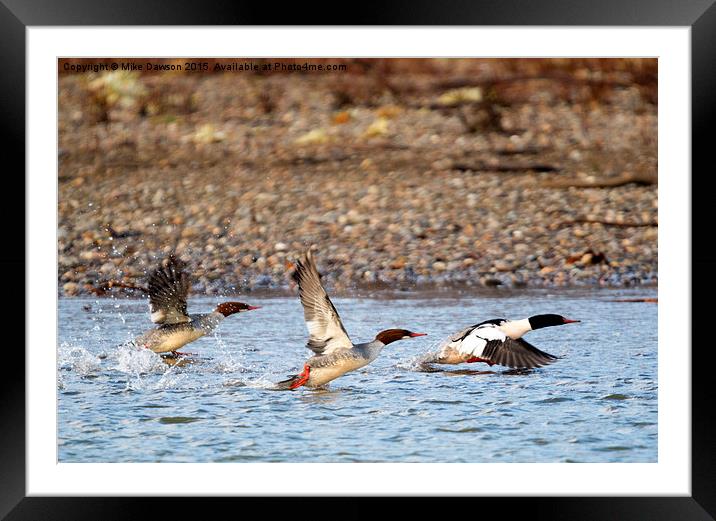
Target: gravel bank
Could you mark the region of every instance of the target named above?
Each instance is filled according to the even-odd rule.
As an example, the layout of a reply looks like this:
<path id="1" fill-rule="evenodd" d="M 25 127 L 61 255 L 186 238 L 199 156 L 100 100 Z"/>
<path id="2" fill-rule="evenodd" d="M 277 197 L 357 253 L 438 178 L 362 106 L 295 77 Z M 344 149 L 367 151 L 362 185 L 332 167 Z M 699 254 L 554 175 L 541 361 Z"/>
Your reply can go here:
<path id="1" fill-rule="evenodd" d="M 418 89 L 403 95 L 381 91 L 367 102 L 346 103 L 336 92 L 336 84 L 316 75 L 265 76 L 231 75 L 182 76 L 165 74 L 132 79 L 150 104 L 118 103 L 97 117 L 97 96 L 83 76 L 60 77 L 58 280 L 61 295 L 100 293 L 112 281 L 141 286 L 146 270 L 154 266 L 156 257 L 175 249 L 194 271 L 196 293 L 214 294 L 288 288 L 290 263 L 310 244 L 318 246 L 317 260 L 329 285 L 338 293 L 364 286 L 387 286 L 406 289 L 442 285 L 522 287 L 633 286 L 657 284 L 657 185 L 644 182 L 610 187 L 556 187 L 554 182 L 587 183 L 629 175 L 656 176 L 657 128 L 656 107 L 643 99 L 636 88 L 619 88 L 600 101 L 568 101 L 537 85 L 526 99 L 499 108 L 501 128 L 466 129 L 465 117 L 445 105 L 444 90 Z M 478 121 L 480 105 L 467 105 L 463 113 Z M 415 85 L 430 81 L 417 75 Z"/>

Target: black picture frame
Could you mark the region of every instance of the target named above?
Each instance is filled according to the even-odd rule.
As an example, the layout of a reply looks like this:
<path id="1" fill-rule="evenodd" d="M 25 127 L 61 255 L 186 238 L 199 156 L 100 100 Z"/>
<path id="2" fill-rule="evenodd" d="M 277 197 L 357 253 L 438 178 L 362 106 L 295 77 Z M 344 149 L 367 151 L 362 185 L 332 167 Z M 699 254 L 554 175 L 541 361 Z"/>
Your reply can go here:
<path id="1" fill-rule="evenodd" d="M 140 25 L 339 25 L 491 25 L 516 26 L 561 25 L 586 26 L 687 26 L 691 28 L 692 73 L 692 171 L 701 171 L 699 192 L 692 190 L 692 278 L 699 283 L 692 288 L 702 295 L 714 294 L 713 270 L 716 266 L 716 255 L 700 238 L 712 236 L 709 193 L 701 184 L 710 177 L 707 167 L 713 140 L 707 130 L 715 126 L 716 105 L 716 0 L 601 0 L 511 0 L 430 2 L 426 0 L 412 1 L 409 6 L 396 4 L 369 6 L 363 2 L 348 14 L 340 14 L 334 3 L 306 5 L 300 1 L 277 7 L 269 3 L 227 2 L 219 0 L 189 1 L 131 0 L 98 2 L 89 0 L 0 0 L 0 110 L 3 132 L 0 147 L 4 161 L 19 157 L 18 168 L 5 170 L 5 190 L 25 194 L 24 177 L 18 174 L 25 168 L 25 94 L 26 54 L 25 33 L 27 26 Z M 582 520 L 611 519 L 650 519 L 708 520 L 716 516 L 716 436 L 712 429 L 716 394 L 709 381 L 714 359 L 712 346 L 698 341 L 690 324 L 684 324 L 684 349 L 692 348 L 692 495 L 688 497 L 614 497 L 452 498 L 451 509 L 462 505 L 471 509 L 493 506 L 533 518 Z M 187 498 L 135 498 L 25 497 L 25 359 L 22 349 L 4 349 L 2 360 L 13 368 L 0 378 L 0 518 L 10 520 L 72 520 L 129 519 L 145 515 L 168 517 L 188 515 Z M 255 508 L 278 515 L 295 515 L 318 508 L 352 517 L 364 517 L 373 511 L 372 499 L 343 499 L 340 506 L 331 504 L 339 498 L 313 499 L 300 498 L 279 504 L 272 498 L 210 498 L 212 510 L 225 507 L 239 514 Z M 5 274 L 24 272 L 27 279 L 24 230 L 11 224 L 4 226 L 5 238 L 0 261 Z M 692 324 L 709 324 L 711 305 L 692 305 Z M 426 499 L 413 498 L 404 514 L 414 509 L 426 515 Z M 21 285 L 20 277 L 9 276 L 5 283 Z M 16 298 L 11 301 L 16 317 L 18 304 Z M 25 294 L 19 289 L 11 295 Z M 683 284 L 692 284 L 686 276 Z"/>

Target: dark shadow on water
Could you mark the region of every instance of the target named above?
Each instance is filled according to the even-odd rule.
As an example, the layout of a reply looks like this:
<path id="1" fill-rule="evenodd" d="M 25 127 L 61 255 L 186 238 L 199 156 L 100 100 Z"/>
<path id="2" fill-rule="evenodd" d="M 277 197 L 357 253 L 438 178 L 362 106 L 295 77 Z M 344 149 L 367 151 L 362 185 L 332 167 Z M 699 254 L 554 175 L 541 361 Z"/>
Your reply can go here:
<path id="1" fill-rule="evenodd" d="M 313 389 L 307 389 L 298 395 L 298 399 L 302 402 L 308 404 L 326 404 L 334 402 L 344 394 L 342 389 L 330 389 L 326 387 L 321 387 Z"/>
<path id="2" fill-rule="evenodd" d="M 177 356 L 169 354 L 170 355 L 161 355 L 162 361 L 167 365 L 173 367 L 184 367 L 188 365 L 200 364 L 208 361 L 210 359 L 197 357 L 193 354 L 181 355 Z"/>
<path id="3" fill-rule="evenodd" d="M 432 364 L 425 362 L 419 363 L 415 368 L 411 369 L 416 372 L 434 373 L 437 372 L 445 372 L 445 370 L 441 368 L 436 367 Z"/>
<path id="4" fill-rule="evenodd" d="M 265 388 L 265 390 L 272 391 L 288 391 L 286 392 L 302 395 L 316 395 L 336 393 L 339 389 L 333 390 L 326 386 L 311 388 L 303 386 L 293 389 L 288 388 L 287 386 L 282 384 L 282 382 L 277 382 L 272 386 Z"/>
<path id="5" fill-rule="evenodd" d="M 514 375 L 526 375 L 533 374 L 535 370 L 524 368 L 522 369 L 511 369 L 503 371 L 499 374 L 511 376 Z"/>
<path id="6" fill-rule="evenodd" d="M 456 370 L 446 370 L 440 371 L 447 376 L 475 375 L 498 374 L 498 372 L 489 370 L 482 371 L 478 370 L 464 369 L 460 369 Z"/>
<path id="7" fill-rule="evenodd" d="M 197 417 L 173 416 L 171 417 L 162 417 L 158 419 L 159 423 L 164 424 L 179 424 L 192 423 L 201 420 L 203 418 Z"/>
<path id="8" fill-rule="evenodd" d="M 441 373 L 447 376 L 472 375 L 499 374 L 509 376 L 516 376 L 528 375 L 534 373 L 534 370 L 530 369 L 507 369 L 502 371 L 494 370 L 462 369 L 443 369 L 429 363 L 421 363 L 413 371 L 428 373 Z"/>

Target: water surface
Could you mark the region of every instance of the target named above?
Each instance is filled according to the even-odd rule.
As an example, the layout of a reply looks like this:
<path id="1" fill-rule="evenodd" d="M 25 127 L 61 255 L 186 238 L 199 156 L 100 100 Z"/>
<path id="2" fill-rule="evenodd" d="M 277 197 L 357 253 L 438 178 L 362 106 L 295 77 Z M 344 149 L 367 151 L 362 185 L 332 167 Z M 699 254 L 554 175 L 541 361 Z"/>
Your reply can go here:
<path id="1" fill-rule="evenodd" d="M 168 365 L 152 352 L 117 346 L 151 327 L 146 301 L 78 298 L 59 300 L 58 389 L 58 453 L 60 462 L 653 462 L 657 461 L 657 304 L 613 302 L 618 298 L 657 295 L 655 290 L 536 291 L 453 297 L 420 295 L 332 299 L 353 341 L 367 341 L 383 328 L 402 327 L 430 335 L 387 345 L 378 361 L 330 383 L 326 390 L 273 391 L 272 384 L 300 370 L 310 351 L 304 347 L 307 337 L 301 306 L 296 297 L 190 298 L 189 312 L 209 312 L 220 300 L 242 300 L 264 308 L 227 318 L 216 333 L 183 348 L 196 355 L 196 363 L 180 367 Z M 482 364 L 465 364 L 434 373 L 418 372 L 418 360 L 453 331 L 489 318 L 520 318 L 539 313 L 558 313 L 584 322 L 531 332 L 526 339 L 543 350 L 564 357 L 552 365 L 521 374 Z"/>

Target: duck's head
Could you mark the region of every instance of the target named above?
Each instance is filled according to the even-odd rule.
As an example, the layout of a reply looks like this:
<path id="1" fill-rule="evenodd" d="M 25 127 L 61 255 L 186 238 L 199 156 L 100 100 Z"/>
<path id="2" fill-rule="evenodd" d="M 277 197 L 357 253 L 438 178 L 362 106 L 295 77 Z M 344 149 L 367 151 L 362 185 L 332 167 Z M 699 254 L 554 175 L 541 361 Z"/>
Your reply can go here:
<path id="1" fill-rule="evenodd" d="M 529 322 L 532 330 L 547 327 L 562 325 L 570 323 L 577 323 L 581 320 L 574 320 L 555 314 L 542 314 L 529 317 Z"/>
<path id="2" fill-rule="evenodd" d="M 380 342 L 386 345 L 395 341 L 405 339 L 428 335 L 425 333 L 416 333 L 408 330 L 402 329 L 388 329 L 383 331 L 382 331 L 376 335 L 375 340 Z"/>
<path id="3" fill-rule="evenodd" d="M 261 306 L 252 306 L 244 303 L 238 302 L 226 302 L 218 305 L 215 311 L 220 313 L 227 317 L 232 314 L 252 310 L 259 309 Z"/>

